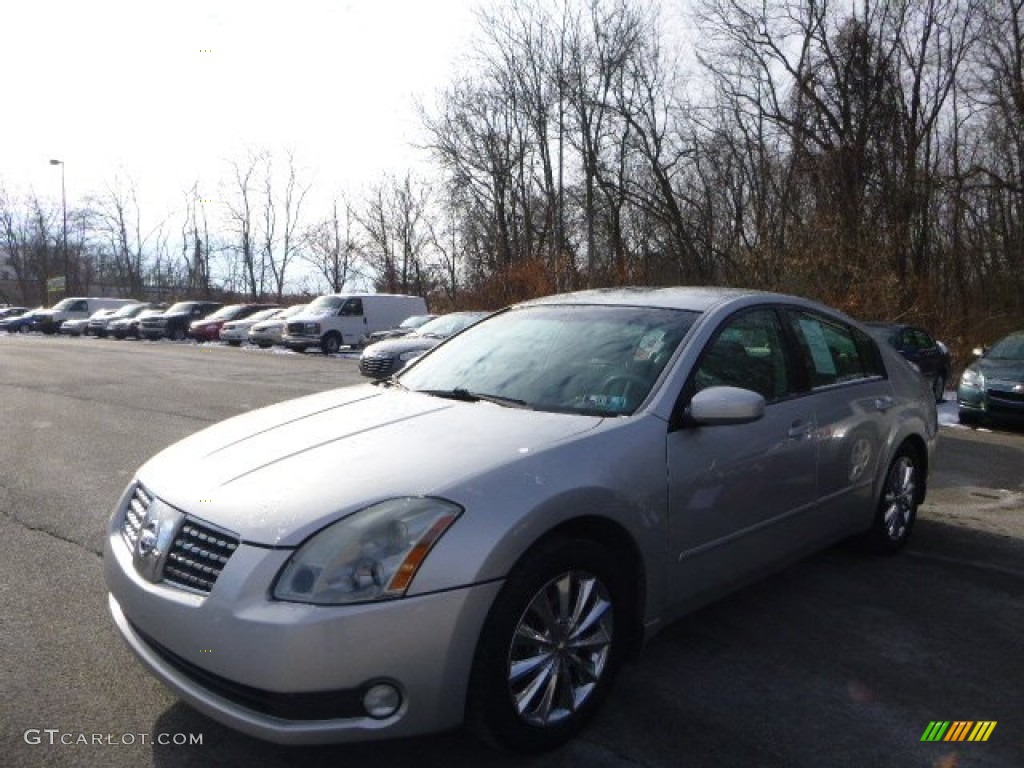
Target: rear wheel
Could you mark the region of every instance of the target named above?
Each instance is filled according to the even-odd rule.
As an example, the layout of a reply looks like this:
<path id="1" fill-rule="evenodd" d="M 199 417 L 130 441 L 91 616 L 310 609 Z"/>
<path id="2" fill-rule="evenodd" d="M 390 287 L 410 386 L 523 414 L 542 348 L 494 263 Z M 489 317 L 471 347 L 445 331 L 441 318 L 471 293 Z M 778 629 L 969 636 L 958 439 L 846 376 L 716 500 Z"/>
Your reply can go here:
<path id="1" fill-rule="evenodd" d="M 936 375 L 932 382 L 932 390 L 936 403 L 940 403 L 943 402 L 944 398 L 946 379 L 945 375 L 941 372 L 936 374 Z"/>
<path id="2" fill-rule="evenodd" d="M 186 331 L 182 328 L 179 327 L 172 330 L 170 336 L 172 340 L 176 341 L 180 341 L 184 340 L 186 336 Z"/>
<path id="3" fill-rule="evenodd" d="M 874 550 L 883 553 L 894 553 L 903 547 L 909 539 L 916 516 L 920 485 L 923 481 L 923 464 L 916 451 L 910 445 L 903 445 L 892 461 L 886 475 L 872 528 L 869 534 L 869 542 Z"/>
<path id="4" fill-rule="evenodd" d="M 597 710 L 608 691 L 620 663 L 627 635 L 628 593 L 619 563 L 607 549 L 591 541 L 552 539 L 526 555 L 513 570 L 492 607 L 482 631 L 474 661 L 467 703 L 468 721 L 486 741 L 515 751 L 538 752 L 558 747 L 580 731 Z"/>
<path id="5" fill-rule="evenodd" d="M 235 340 L 228 340 L 228 344 L 231 346 L 237 347 L 241 346 L 241 341 Z"/>

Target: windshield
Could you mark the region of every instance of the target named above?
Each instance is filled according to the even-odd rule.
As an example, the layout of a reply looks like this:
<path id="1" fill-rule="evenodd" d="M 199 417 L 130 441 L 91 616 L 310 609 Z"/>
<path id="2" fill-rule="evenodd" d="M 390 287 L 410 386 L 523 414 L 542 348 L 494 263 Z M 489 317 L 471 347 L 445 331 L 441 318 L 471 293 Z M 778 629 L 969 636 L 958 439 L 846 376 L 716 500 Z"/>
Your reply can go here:
<path id="1" fill-rule="evenodd" d="M 1013 334 L 1002 339 L 992 346 L 992 347 L 985 356 L 990 359 L 1015 360 L 1024 360 L 1024 334 Z"/>
<path id="2" fill-rule="evenodd" d="M 296 315 L 307 309 L 307 305 L 295 305 L 280 312 L 276 319 L 285 319 Z"/>
<path id="3" fill-rule="evenodd" d="M 510 310 L 480 322 L 428 354 L 399 377 L 404 387 L 441 396 L 484 396 L 498 398 L 535 410 L 613 416 L 630 414 L 644 401 L 667 362 L 699 315 L 692 311 L 615 306 L 543 305 Z"/>
<path id="4" fill-rule="evenodd" d="M 55 311 L 68 309 L 70 306 L 80 300 L 70 298 L 59 301 L 52 309 Z"/>
<path id="5" fill-rule="evenodd" d="M 418 335 L 445 338 L 452 335 L 485 317 L 487 313 L 455 313 L 439 317 L 420 326 L 416 332 Z"/>
<path id="6" fill-rule="evenodd" d="M 337 310 L 345 301 L 345 297 L 333 296 L 321 296 L 309 304 L 308 308 L 310 312 L 320 312 Z"/>
<path id="7" fill-rule="evenodd" d="M 228 305 L 230 306 L 223 307 L 207 317 L 205 320 L 213 321 L 214 320 L 219 320 L 230 319 L 234 317 L 243 309 L 243 305 Z"/>
<path id="8" fill-rule="evenodd" d="M 172 305 L 166 312 L 167 315 L 182 313 L 189 313 L 194 303 L 195 302 L 179 302 Z"/>
<path id="9" fill-rule="evenodd" d="M 413 329 L 418 328 L 434 318 L 430 315 L 423 315 L 419 316 L 413 316 L 406 319 L 400 323 L 399 328 L 408 329 Z"/>
<path id="10" fill-rule="evenodd" d="M 246 320 L 254 323 L 263 320 L 268 319 L 280 312 L 280 308 L 272 308 L 259 311 L 249 316 Z"/>
<path id="11" fill-rule="evenodd" d="M 114 313 L 111 317 L 113 319 L 128 317 L 132 317 L 142 311 L 145 305 L 141 304 L 136 304 L 134 305 L 128 305 L 121 308 Z"/>

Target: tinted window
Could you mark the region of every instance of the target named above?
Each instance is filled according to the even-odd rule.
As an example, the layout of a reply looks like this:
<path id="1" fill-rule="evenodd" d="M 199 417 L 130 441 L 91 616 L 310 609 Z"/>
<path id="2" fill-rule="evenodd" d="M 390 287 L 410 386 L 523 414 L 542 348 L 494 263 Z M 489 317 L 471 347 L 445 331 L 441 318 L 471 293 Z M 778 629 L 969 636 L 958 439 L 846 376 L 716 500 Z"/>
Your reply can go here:
<path id="1" fill-rule="evenodd" d="M 800 347 L 808 379 L 812 387 L 820 387 L 852 381 L 882 374 L 881 360 L 873 340 L 850 326 L 809 312 L 790 310 L 788 314 L 791 326 Z"/>
<path id="2" fill-rule="evenodd" d="M 342 316 L 363 316 L 363 311 L 362 300 L 359 298 L 348 298 L 342 306 L 339 314 Z"/>
<path id="3" fill-rule="evenodd" d="M 921 350 L 934 348 L 935 344 L 934 340 L 924 331 L 920 329 L 914 329 L 913 331 L 914 345 Z"/>
<path id="4" fill-rule="evenodd" d="M 743 313 L 728 320 L 707 347 L 692 378 L 691 394 L 712 386 L 733 386 L 756 391 L 768 401 L 777 400 L 793 392 L 794 388 L 787 366 L 784 335 L 777 313 L 770 309 L 760 309 Z"/>

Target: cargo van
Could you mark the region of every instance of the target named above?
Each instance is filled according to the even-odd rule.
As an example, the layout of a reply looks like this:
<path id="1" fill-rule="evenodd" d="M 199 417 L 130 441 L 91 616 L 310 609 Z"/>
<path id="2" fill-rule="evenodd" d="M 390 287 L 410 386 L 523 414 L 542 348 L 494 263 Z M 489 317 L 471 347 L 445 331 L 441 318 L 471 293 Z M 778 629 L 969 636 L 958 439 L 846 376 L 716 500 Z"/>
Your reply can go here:
<path id="1" fill-rule="evenodd" d="M 100 309 L 108 309 L 117 310 L 124 306 L 139 303 L 133 299 L 104 298 L 100 297 L 70 297 L 62 300 L 48 310 L 42 310 L 39 314 L 40 318 L 38 328 L 46 334 L 53 334 L 57 332 L 64 321 L 77 319 L 86 319 Z"/>
<path id="2" fill-rule="evenodd" d="M 303 351 L 310 347 L 319 346 L 325 354 L 332 354 L 345 345 L 356 347 L 361 346 L 370 333 L 395 327 L 409 316 L 428 313 L 423 297 L 390 294 L 344 293 L 324 295 L 316 299 L 300 314 L 289 319 L 282 337 L 282 344 L 295 351 Z"/>

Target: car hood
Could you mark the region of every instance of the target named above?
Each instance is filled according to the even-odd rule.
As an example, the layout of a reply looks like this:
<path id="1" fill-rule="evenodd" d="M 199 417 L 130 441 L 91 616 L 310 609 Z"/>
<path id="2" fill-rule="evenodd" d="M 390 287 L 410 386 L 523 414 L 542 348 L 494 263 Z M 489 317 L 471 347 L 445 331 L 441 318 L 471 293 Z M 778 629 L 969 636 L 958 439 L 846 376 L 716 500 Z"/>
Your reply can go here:
<path id="1" fill-rule="evenodd" d="M 140 468 L 138 480 L 162 500 L 197 517 L 237 533 L 247 542 L 271 546 L 295 546 L 324 525 L 378 501 L 394 497 L 437 495 L 491 469 L 596 427 L 602 421 L 599 417 L 546 413 L 506 408 L 485 402 L 469 403 L 365 385 L 321 393 L 238 416 L 204 430 L 166 449 Z"/>
<path id="2" fill-rule="evenodd" d="M 992 378 L 1018 382 L 1024 382 L 1024 360 L 1003 360 L 982 357 L 974 361 L 969 367 L 979 371 L 987 378 Z"/>
<path id="3" fill-rule="evenodd" d="M 393 357 L 406 352 L 420 350 L 425 351 L 431 349 L 441 343 L 445 339 L 412 334 L 403 337 L 385 340 L 375 343 L 365 349 L 365 357 Z"/>

